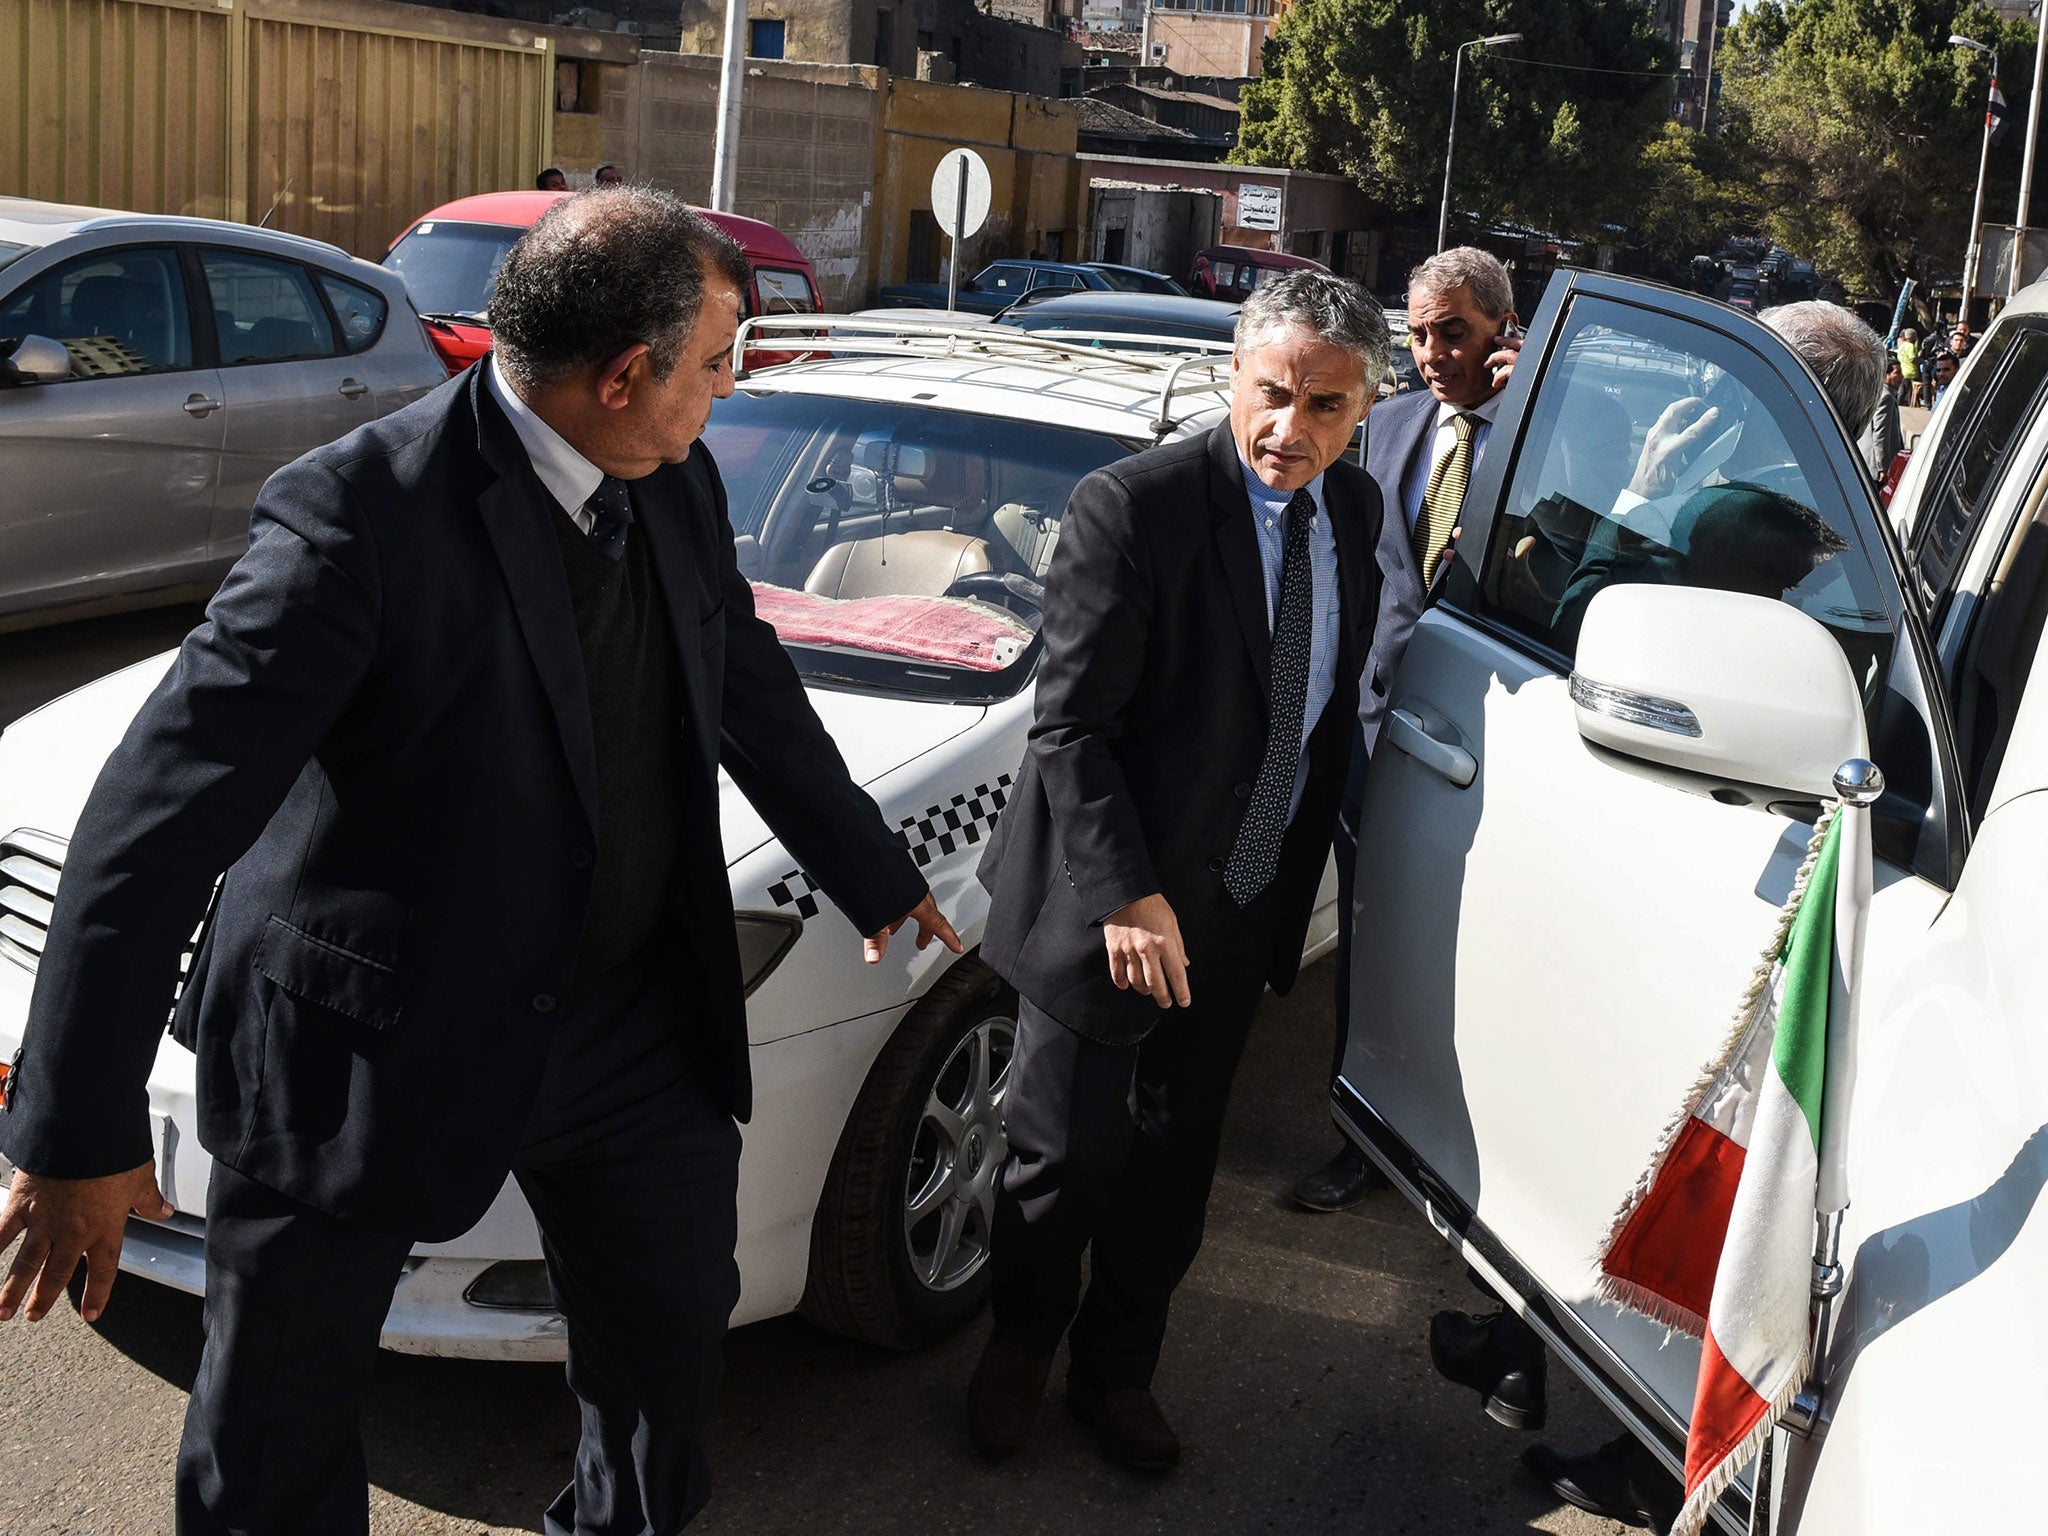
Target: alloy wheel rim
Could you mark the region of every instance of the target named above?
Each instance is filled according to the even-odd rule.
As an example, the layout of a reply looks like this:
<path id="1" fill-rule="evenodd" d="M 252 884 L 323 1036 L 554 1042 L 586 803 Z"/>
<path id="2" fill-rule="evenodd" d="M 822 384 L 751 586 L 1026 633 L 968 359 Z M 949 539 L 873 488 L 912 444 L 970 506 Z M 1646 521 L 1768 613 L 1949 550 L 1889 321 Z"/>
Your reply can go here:
<path id="1" fill-rule="evenodd" d="M 926 1290 L 949 1293 L 970 1281 L 987 1262 L 994 1215 L 996 1187 L 1008 1149 L 1001 1116 L 1017 1029 L 1015 1018 L 999 1015 L 979 1019 L 956 1045 L 931 1081 L 914 1135 L 905 1184 L 903 1242 L 912 1273 Z"/>

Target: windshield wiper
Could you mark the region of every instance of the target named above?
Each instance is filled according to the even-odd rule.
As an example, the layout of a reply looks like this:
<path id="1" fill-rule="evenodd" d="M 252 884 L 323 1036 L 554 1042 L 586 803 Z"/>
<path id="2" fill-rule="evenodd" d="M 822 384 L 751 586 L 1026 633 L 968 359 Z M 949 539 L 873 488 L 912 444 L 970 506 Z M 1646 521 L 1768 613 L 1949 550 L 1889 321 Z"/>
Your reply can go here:
<path id="1" fill-rule="evenodd" d="M 485 325 L 489 324 L 487 314 L 483 312 L 452 311 L 447 312 L 419 311 L 422 319 L 444 323 L 452 322 L 475 325 Z"/>

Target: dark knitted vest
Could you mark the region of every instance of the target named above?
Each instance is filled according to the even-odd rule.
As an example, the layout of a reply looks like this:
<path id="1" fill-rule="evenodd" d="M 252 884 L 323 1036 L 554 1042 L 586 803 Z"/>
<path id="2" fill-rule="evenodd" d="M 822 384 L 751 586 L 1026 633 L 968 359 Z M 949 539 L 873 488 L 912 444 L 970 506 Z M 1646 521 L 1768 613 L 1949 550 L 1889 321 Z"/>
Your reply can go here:
<path id="1" fill-rule="evenodd" d="M 598 832 L 590 898 L 575 971 L 578 984 L 640 956 L 665 909 L 683 821 L 682 684 L 668 612 L 647 553 L 644 527 L 631 527 L 624 557 L 612 560 L 559 511 L 553 516 L 583 657 L 596 759 Z"/>

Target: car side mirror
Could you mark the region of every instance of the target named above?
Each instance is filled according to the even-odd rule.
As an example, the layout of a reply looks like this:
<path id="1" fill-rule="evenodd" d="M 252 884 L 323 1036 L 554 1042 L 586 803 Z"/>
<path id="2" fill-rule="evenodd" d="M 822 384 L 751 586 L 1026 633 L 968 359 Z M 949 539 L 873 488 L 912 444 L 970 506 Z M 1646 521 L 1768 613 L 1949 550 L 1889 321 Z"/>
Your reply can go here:
<path id="1" fill-rule="evenodd" d="M 1834 637 L 1809 615 L 1778 599 L 1718 590 L 1627 583 L 1596 592 L 1586 610 L 1570 685 L 1581 736 L 1594 744 L 1641 761 L 1813 799 L 1832 799 L 1835 770 L 1847 759 L 1868 756 L 1863 700 L 1846 657 Z"/>
<path id="2" fill-rule="evenodd" d="M 5 360 L 4 383 L 20 385 L 62 381 L 71 378 L 73 373 L 70 355 L 62 343 L 43 336 L 31 334 L 23 337 L 13 351 Z"/>

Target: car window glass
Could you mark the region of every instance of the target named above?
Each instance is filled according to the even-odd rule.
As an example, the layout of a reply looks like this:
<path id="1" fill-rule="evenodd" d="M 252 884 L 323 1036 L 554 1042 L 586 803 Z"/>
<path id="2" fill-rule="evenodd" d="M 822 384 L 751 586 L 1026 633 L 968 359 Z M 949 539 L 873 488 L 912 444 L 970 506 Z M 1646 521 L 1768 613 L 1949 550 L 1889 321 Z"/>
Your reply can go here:
<path id="1" fill-rule="evenodd" d="M 1020 294 L 1029 285 L 1030 269 L 1008 264 L 1000 264 L 987 269 L 977 280 L 977 286 L 985 290 Z"/>
<path id="2" fill-rule="evenodd" d="M 104 377 L 190 368 L 191 336 L 182 270 L 176 252 L 165 247 L 90 254 L 60 266 L 33 280 L 0 305 L 0 339 L 40 334 L 64 343 L 76 377 Z"/>
<path id="3" fill-rule="evenodd" d="M 2006 460 L 2036 418 L 2048 381 L 2048 325 L 2038 321 L 2020 321 L 1994 328 L 1967 383 L 1953 386 L 1958 397 L 1949 408 L 1951 427 L 1921 497 L 1908 562 L 1924 602 L 1932 604 L 1944 593 Z"/>
<path id="4" fill-rule="evenodd" d="M 0 241 L 0 269 L 4 267 L 28 252 L 30 247 L 17 243 Z"/>
<path id="5" fill-rule="evenodd" d="M 401 275 L 416 307 L 423 315 L 485 318 L 497 276 L 509 252 L 525 230 L 508 226 L 429 220 L 414 226 L 386 256 L 383 263 Z"/>
<path id="6" fill-rule="evenodd" d="M 808 281 L 801 272 L 767 268 L 756 269 L 755 278 L 760 298 L 760 312 L 765 314 L 812 313 L 817 309 Z"/>
<path id="7" fill-rule="evenodd" d="M 807 671 L 844 673 L 846 656 L 950 666 L 972 674 L 998 674 L 1020 660 L 1038 630 L 1038 591 L 1057 545 L 1066 499 L 1082 476 L 1129 451 L 1114 438 L 1031 422 L 999 421 L 917 405 L 745 391 L 719 404 L 704 437 L 723 470 L 740 569 L 754 583 L 757 605 Z M 1021 686 L 1021 672 L 999 691 Z"/>
<path id="8" fill-rule="evenodd" d="M 383 296 L 371 288 L 322 272 L 318 280 L 339 322 L 345 349 L 351 353 L 363 351 L 373 344 L 382 332 L 389 306 Z"/>
<path id="9" fill-rule="evenodd" d="M 1077 290 L 1084 286 L 1080 278 L 1072 273 L 1040 269 L 1037 273 L 1034 288 L 1044 289 Z"/>
<path id="10" fill-rule="evenodd" d="M 1751 592 L 1788 601 L 1817 619 L 1840 643 L 1871 705 L 1882 690 L 1896 635 L 1870 553 L 1843 507 L 1832 470 L 1795 397 L 1759 355 L 1716 332 L 1631 308 L 1582 300 L 1571 310 L 1535 397 L 1508 491 L 1484 555 L 1477 599 L 1481 612 L 1569 660 L 1588 605 L 1598 590 L 1623 583 L 1659 583 Z"/>
<path id="11" fill-rule="evenodd" d="M 306 270 L 294 262 L 208 248 L 200 251 L 223 366 L 330 356 L 337 350 L 332 329 Z"/>

